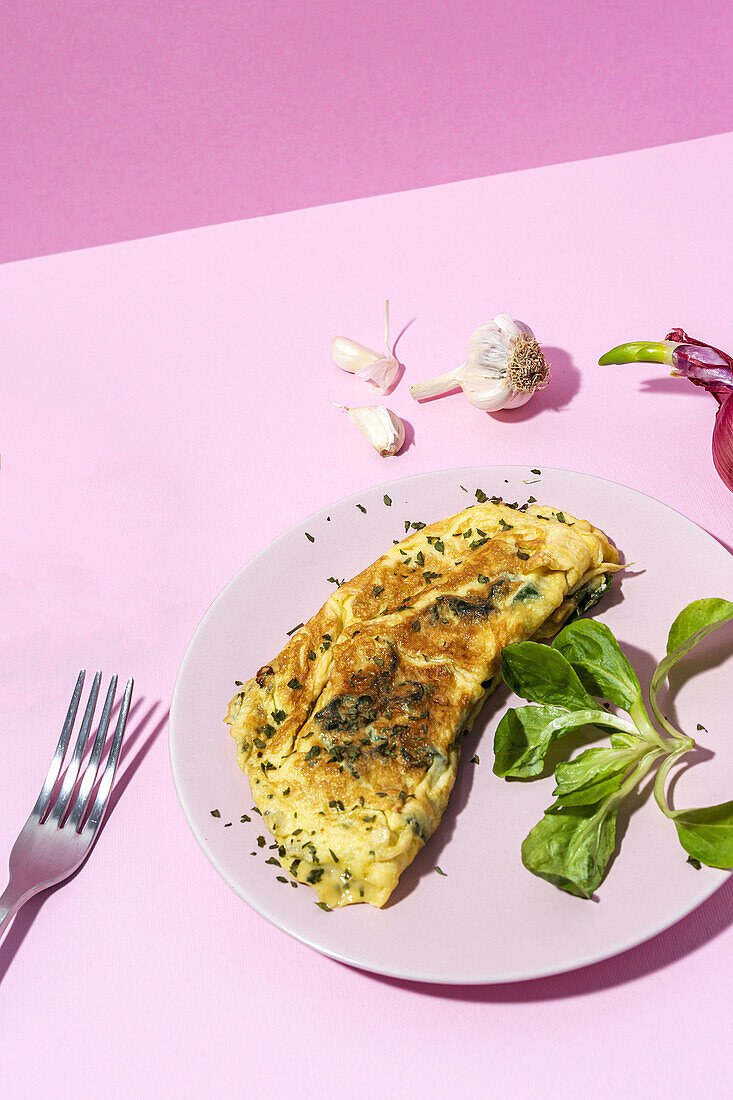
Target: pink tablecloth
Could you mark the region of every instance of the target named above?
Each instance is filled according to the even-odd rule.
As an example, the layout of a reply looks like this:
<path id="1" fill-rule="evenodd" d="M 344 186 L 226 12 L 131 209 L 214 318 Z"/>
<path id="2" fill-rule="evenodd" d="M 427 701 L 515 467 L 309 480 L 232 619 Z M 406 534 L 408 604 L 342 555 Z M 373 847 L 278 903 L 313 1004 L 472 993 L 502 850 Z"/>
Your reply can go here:
<path id="1" fill-rule="evenodd" d="M 469 989 L 420 987 L 362 974 L 313 953 L 255 916 L 218 878 L 195 844 L 176 801 L 169 771 L 166 720 L 174 677 L 189 637 L 209 602 L 244 561 L 282 529 L 330 500 L 387 478 L 454 465 L 500 462 L 560 466 L 603 475 L 666 500 L 730 546 L 733 536 L 731 498 L 710 465 L 713 399 L 649 366 L 601 370 L 597 354 L 625 337 L 660 337 L 674 324 L 723 346 L 732 346 L 729 182 L 733 135 L 664 148 L 289 214 L 17 264 L 0 269 L 3 376 L 0 488 L 3 651 L 1 691 L 0 851 L 8 850 L 40 786 L 77 669 L 84 663 L 136 677 L 136 699 L 113 809 L 94 854 L 79 876 L 23 912 L 0 949 L 3 1084 L 12 1096 L 247 1095 L 389 1096 L 405 1090 L 426 1096 L 503 1094 L 546 1096 L 726 1095 L 733 964 L 733 888 L 725 886 L 700 910 L 647 945 L 583 971 L 519 985 Z M 405 384 L 456 365 L 474 324 L 507 308 L 534 326 L 554 365 L 554 384 L 525 409 L 491 419 L 455 396 L 417 408 Z M 398 459 L 381 460 L 329 402 L 369 403 L 373 394 L 329 363 L 328 341 L 337 331 L 378 345 L 384 296 L 391 298 L 395 331 L 415 317 L 399 347 L 408 375 L 388 403 L 411 423 L 414 440 Z"/>

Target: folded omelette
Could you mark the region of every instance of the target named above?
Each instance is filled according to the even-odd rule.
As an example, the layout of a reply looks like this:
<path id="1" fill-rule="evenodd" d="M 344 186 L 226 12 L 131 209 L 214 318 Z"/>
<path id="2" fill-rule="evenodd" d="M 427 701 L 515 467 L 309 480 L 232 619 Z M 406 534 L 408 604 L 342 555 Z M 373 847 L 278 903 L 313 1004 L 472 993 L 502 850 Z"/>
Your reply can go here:
<path id="1" fill-rule="evenodd" d="M 499 681 L 501 649 L 511 642 L 551 636 L 568 620 L 591 607 L 606 590 L 620 559 L 604 534 L 589 523 L 546 506 L 512 507 L 492 499 L 416 531 L 334 592 L 319 611 L 295 633 L 280 654 L 258 671 L 229 704 L 227 720 L 263 821 L 278 842 L 280 862 L 293 878 L 313 886 L 321 904 L 336 907 L 362 902 L 383 907 L 402 873 L 439 825 L 455 781 L 461 743 L 487 695 Z"/>

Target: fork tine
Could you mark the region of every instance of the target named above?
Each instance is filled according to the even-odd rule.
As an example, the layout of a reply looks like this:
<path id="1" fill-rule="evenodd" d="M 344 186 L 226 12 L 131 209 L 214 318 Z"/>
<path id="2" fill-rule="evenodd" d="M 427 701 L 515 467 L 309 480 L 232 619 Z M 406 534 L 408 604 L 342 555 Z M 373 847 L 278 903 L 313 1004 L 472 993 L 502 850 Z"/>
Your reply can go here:
<path id="1" fill-rule="evenodd" d="M 78 676 L 59 740 L 54 755 L 41 791 L 33 808 L 32 815 L 42 816 L 46 808 L 49 797 L 59 775 L 70 737 L 76 715 L 85 677 L 85 669 L 81 669 Z"/>
<path id="2" fill-rule="evenodd" d="M 90 692 L 89 698 L 72 756 L 67 766 L 61 790 L 49 816 L 53 820 L 60 823 L 66 810 L 72 792 L 77 779 L 80 765 L 90 730 L 93 717 L 96 706 L 101 678 L 101 671 L 98 670 L 95 674 Z"/>
<path id="3" fill-rule="evenodd" d="M 70 826 L 78 831 L 84 814 L 90 793 L 97 775 L 101 754 L 106 738 L 117 685 L 118 678 L 115 673 L 111 679 L 91 754 L 73 807 L 69 819 Z"/>
<path id="4" fill-rule="evenodd" d="M 110 751 L 92 809 L 83 831 L 95 833 L 104 815 L 118 760 L 128 715 L 134 685 L 134 681 L 131 677 L 127 683 Z"/>

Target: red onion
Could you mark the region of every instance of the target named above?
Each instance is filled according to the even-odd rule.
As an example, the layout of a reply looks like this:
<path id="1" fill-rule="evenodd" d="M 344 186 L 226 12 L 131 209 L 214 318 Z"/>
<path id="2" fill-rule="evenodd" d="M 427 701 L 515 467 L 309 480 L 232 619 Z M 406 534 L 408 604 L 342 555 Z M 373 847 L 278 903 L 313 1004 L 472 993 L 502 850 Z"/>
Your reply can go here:
<path id="1" fill-rule="evenodd" d="M 603 365 L 641 361 L 669 363 L 672 367 L 672 374 L 686 378 L 694 384 L 704 387 L 716 400 L 719 406 L 716 415 L 712 438 L 712 454 L 715 467 L 724 484 L 733 492 L 733 357 L 713 346 L 690 337 L 681 328 L 671 330 L 663 342 L 635 342 L 619 345 L 600 357 L 599 364 Z"/>

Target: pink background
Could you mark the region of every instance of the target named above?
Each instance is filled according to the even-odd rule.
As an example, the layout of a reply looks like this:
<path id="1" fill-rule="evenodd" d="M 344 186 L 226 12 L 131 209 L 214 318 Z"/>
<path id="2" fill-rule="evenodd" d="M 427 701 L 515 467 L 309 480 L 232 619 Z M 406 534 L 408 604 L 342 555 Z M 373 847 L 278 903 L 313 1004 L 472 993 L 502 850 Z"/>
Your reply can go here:
<path id="1" fill-rule="evenodd" d="M 733 345 L 731 268 L 719 242 L 731 239 L 730 136 L 241 222 L 5 266 L 0 270 L 0 328 L 4 337 L 0 550 L 4 656 L 0 666 L 0 852 L 8 851 L 40 787 L 77 669 L 84 662 L 136 677 L 136 699 L 112 812 L 89 862 L 72 881 L 25 908 L 0 948 L 3 1083 L 11 1095 L 257 1095 L 388 1096 L 405 1089 L 425 1097 L 501 1093 L 528 1096 L 726 1095 L 733 977 L 733 890 L 728 883 L 699 910 L 660 937 L 617 958 L 565 976 L 517 985 L 437 989 L 378 979 L 322 958 L 263 922 L 224 885 L 199 851 L 175 799 L 167 753 L 166 715 L 180 657 L 203 611 L 242 563 L 286 527 L 330 501 L 391 477 L 452 466 L 495 462 L 563 466 L 615 479 L 666 501 L 731 546 L 731 496 L 713 472 L 709 451 L 714 401 L 653 365 L 598 369 L 597 354 L 623 338 L 660 336 L 675 323 L 726 348 Z M 553 384 L 524 409 L 488 418 L 457 395 L 417 407 L 406 384 L 456 364 L 476 323 L 507 308 L 534 326 L 554 365 Z M 327 342 L 337 331 L 376 344 L 387 294 L 396 330 L 414 317 L 399 347 L 407 375 L 388 403 L 411 423 L 411 444 L 397 459 L 381 460 L 329 402 L 369 403 L 373 392 L 329 363 Z"/>
<path id="2" fill-rule="evenodd" d="M 256 215 L 688 139 L 733 129 L 730 0 L 601 3 L 596 0 L 423 0 L 411 3 L 355 0 L 145 0 L 4 1 L 0 21 L 0 260 L 10 260 Z"/>

